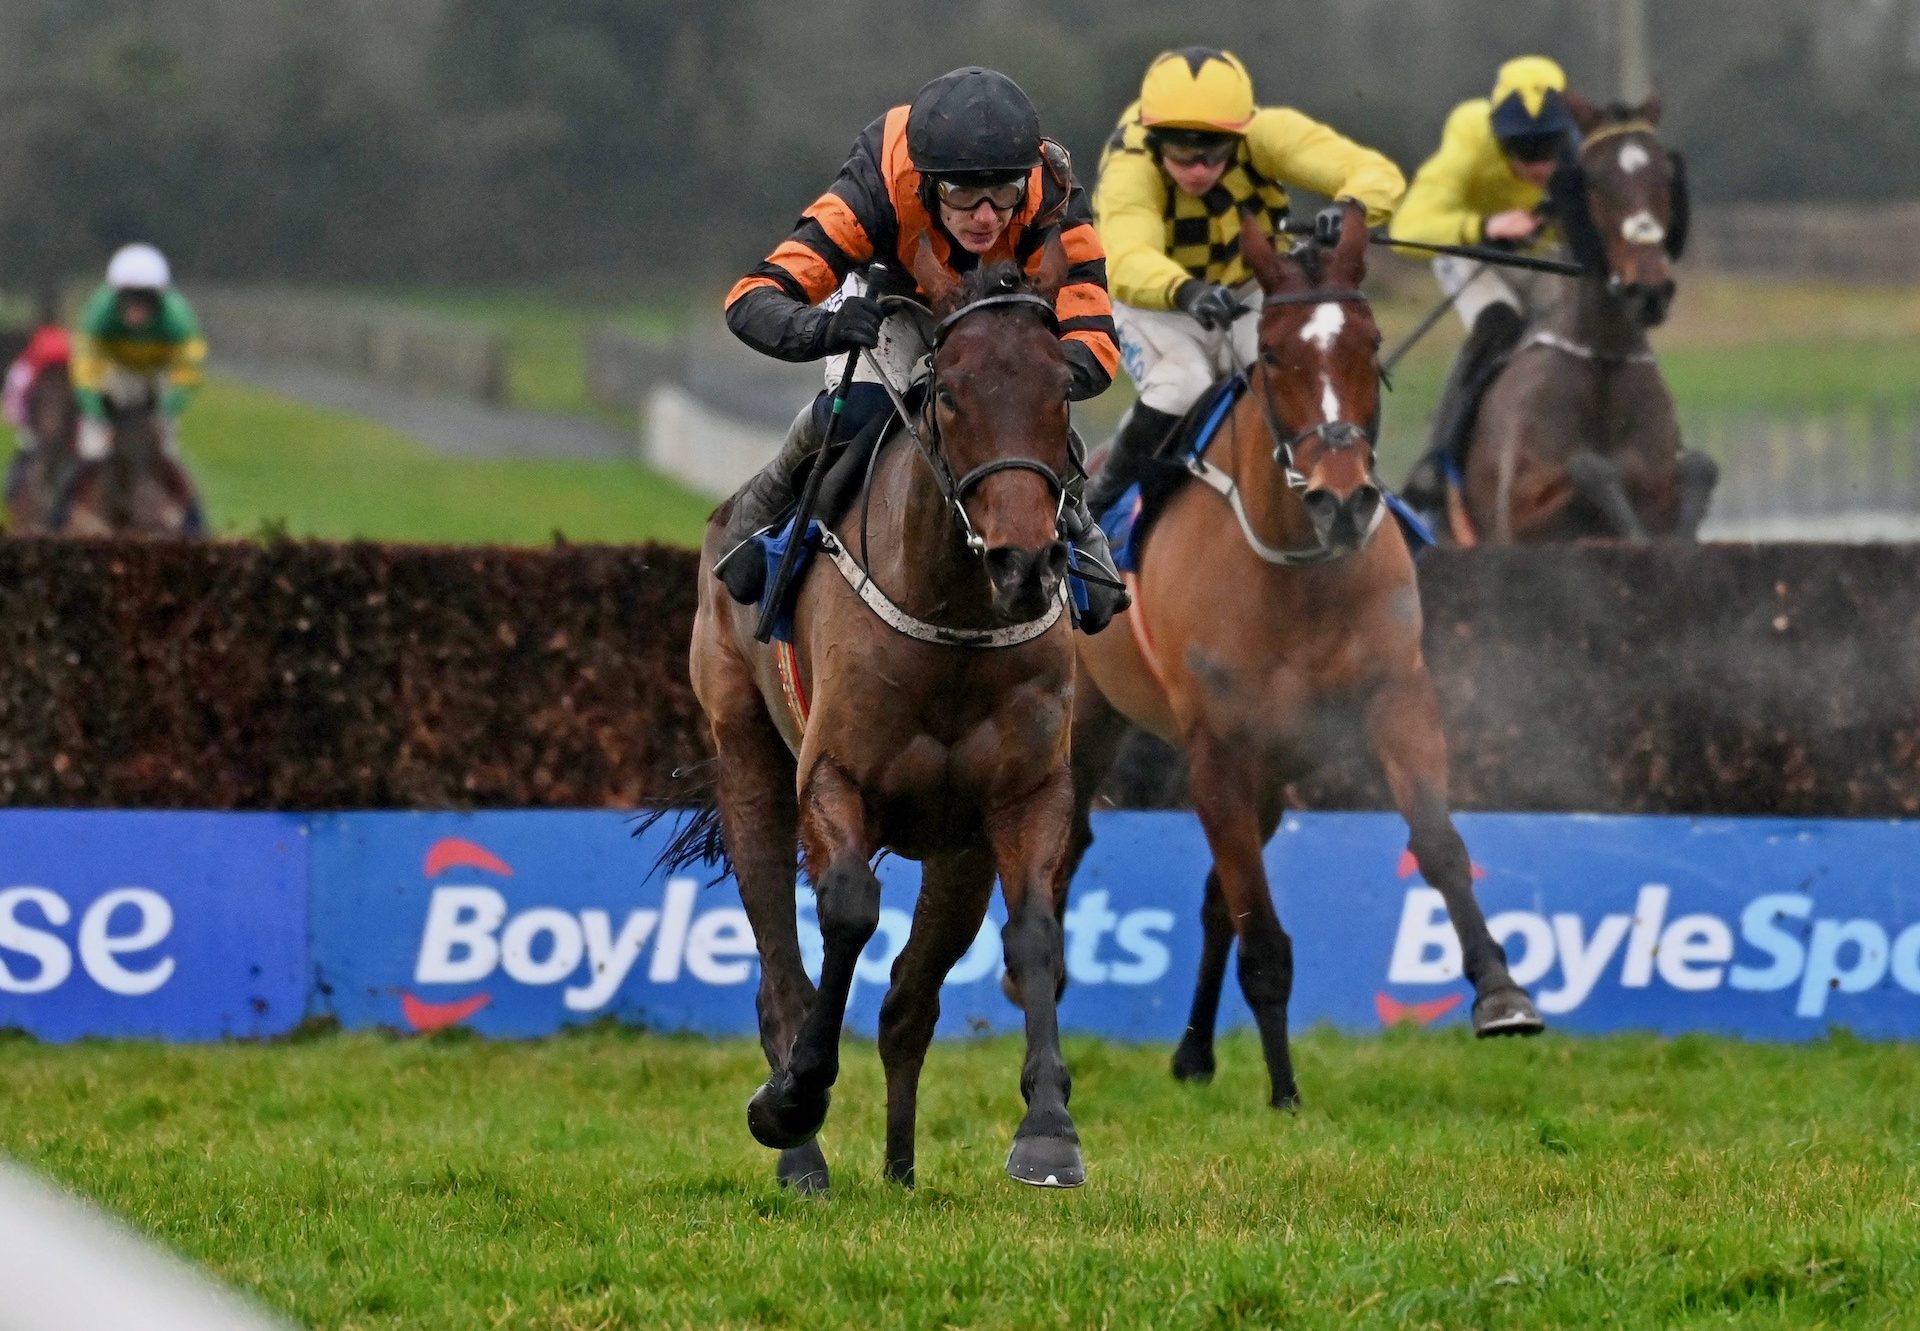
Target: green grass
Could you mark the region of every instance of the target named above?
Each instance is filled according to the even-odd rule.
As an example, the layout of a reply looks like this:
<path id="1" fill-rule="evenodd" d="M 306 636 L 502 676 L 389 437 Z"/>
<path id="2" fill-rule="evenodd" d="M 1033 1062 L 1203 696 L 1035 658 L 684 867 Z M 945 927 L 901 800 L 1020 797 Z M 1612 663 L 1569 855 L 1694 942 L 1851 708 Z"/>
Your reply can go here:
<path id="1" fill-rule="evenodd" d="M 245 536 L 279 528 L 295 537 L 542 544 L 558 532 L 575 541 L 662 541 L 696 544 L 712 503 L 636 463 L 447 458 L 377 423 L 350 414 L 314 409 L 271 393 L 216 379 L 199 395 L 182 425 L 183 446 L 217 532 Z"/>
<path id="2" fill-rule="evenodd" d="M 1068 1041 L 1091 1182 L 1076 1194 L 1026 1191 L 1000 1171 L 1018 1111 L 1019 1045 L 1007 1039 L 936 1047 L 923 1082 L 919 1192 L 882 1182 L 882 1086 L 872 1045 L 852 1041 L 823 1141 L 836 1175 L 830 1200 L 782 1195 L 740 1111 L 764 1071 L 756 1046 L 599 1031 L 536 1044 L 337 1037 L 271 1047 L 0 1043 L 0 1151 L 50 1173 L 309 1325 L 340 1328 L 607 1327 L 1269 1327 L 1903 1326 L 1920 1316 L 1920 1049 L 1839 1039 L 1800 1048 L 1638 1037 L 1476 1044 L 1460 1032 L 1403 1032 L 1365 1041 L 1312 1032 L 1297 1051 L 1307 1108 L 1295 1118 L 1267 1111 L 1257 1049 L 1245 1035 L 1225 1042 L 1218 1081 L 1195 1089 L 1168 1080 L 1165 1050 Z"/>

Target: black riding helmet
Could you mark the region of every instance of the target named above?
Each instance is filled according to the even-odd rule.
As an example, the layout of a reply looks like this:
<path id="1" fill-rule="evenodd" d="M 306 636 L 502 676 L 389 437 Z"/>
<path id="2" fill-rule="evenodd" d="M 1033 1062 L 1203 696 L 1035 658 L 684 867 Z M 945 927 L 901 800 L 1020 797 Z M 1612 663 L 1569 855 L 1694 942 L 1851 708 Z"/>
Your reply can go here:
<path id="1" fill-rule="evenodd" d="M 975 66 L 956 69 L 929 82 L 914 96 L 907 123 L 907 147 L 913 164 L 924 176 L 1005 177 L 1025 172 L 1040 164 L 1042 137 L 1038 114 L 1028 96 L 1013 79 L 996 71 Z"/>

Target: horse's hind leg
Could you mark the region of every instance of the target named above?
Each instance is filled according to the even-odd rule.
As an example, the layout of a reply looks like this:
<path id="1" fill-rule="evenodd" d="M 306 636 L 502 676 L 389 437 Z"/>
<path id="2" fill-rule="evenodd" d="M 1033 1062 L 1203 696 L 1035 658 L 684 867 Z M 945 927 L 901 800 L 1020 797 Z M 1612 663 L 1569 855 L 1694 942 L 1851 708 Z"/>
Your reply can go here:
<path id="1" fill-rule="evenodd" d="M 1242 990 L 1255 1017 L 1270 1077 L 1272 1107 L 1296 1109 L 1300 1097 L 1291 1064 L 1287 1011 L 1293 979 L 1292 945 L 1275 909 L 1263 861 L 1262 849 L 1278 822 L 1279 800 L 1261 795 L 1268 776 L 1256 768 L 1244 748 L 1202 732 L 1191 746 L 1194 803 L 1214 857 L 1224 916 L 1239 938 L 1239 973 Z M 1210 1046 L 1212 1015 L 1201 1011 L 1202 992 L 1196 992 L 1195 1019 L 1205 1015 Z M 1218 972 L 1224 976 L 1225 948 L 1218 948 Z M 1203 955 L 1201 984 L 1208 980 L 1207 958 Z M 1214 1006 L 1217 1010 L 1218 981 L 1214 982 Z"/>
<path id="2" fill-rule="evenodd" d="M 1682 449 L 1677 460 L 1679 495 L 1675 536 L 1686 541 L 1697 541 L 1699 529 L 1705 519 L 1719 475 L 1718 464 L 1710 457 L 1697 449 Z"/>
<path id="3" fill-rule="evenodd" d="M 1008 921 L 1002 934 L 1007 969 L 1025 1016 L 1027 1048 L 1020 1086 L 1029 1109 L 1015 1133 L 1006 1168 L 1010 1178 L 1037 1186 L 1074 1187 L 1086 1181 L 1078 1136 L 1068 1110 L 1072 1082 L 1060 1051 L 1057 1004 L 1065 974 L 1064 937 L 1057 906 L 1065 891 L 1064 858 L 1073 805 L 1072 778 L 1063 767 L 1034 793 L 989 814 L 986 828 L 1007 903 Z"/>
<path id="4" fill-rule="evenodd" d="M 978 936 L 994 881 L 993 863 L 983 850 L 927 860 L 909 939 L 893 966 L 891 985 L 880 1012 L 879 1051 L 887 1078 L 887 1136 L 886 1173 L 895 1181 L 911 1187 L 915 1180 L 915 1133 L 918 1082 L 939 1014 L 939 992 L 945 977 Z"/>
<path id="5" fill-rule="evenodd" d="M 878 926 L 881 886 L 867 863 L 873 846 L 864 803 L 855 784 L 824 760 L 812 767 L 801 802 L 801 832 L 816 893 L 824 953 L 820 981 L 786 1059 L 749 1102 L 749 1128 L 762 1144 L 784 1150 L 802 1146 L 813 1138 L 826 1117 L 831 1089 L 839 1070 L 839 1043 L 856 962 Z"/>
<path id="6" fill-rule="evenodd" d="M 1233 932 L 1217 868 L 1208 870 L 1201 912 L 1203 941 L 1189 1021 L 1172 1058 L 1172 1072 L 1177 1080 L 1201 1083 L 1210 1082 L 1215 1072 L 1214 1039 L 1226 967 L 1233 940 Z"/>
<path id="7" fill-rule="evenodd" d="M 771 1070 L 782 1068 L 814 992 L 799 949 L 795 905 L 795 867 L 798 842 L 793 759 L 768 717 L 750 678 L 743 671 L 731 673 L 730 688 L 707 690 L 720 775 L 719 793 L 726 844 L 761 960 L 757 1005 L 761 1042 Z M 827 1164 L 816 1140 L 782 1149 L 777 1172 L 782 1184 L 804 1192 L 823 1191 L 828 1185 Z"/>
<path id="8" fill-rule="evenodd" d="M 1529 997 L 1511 978 L 1503 949 L 1492 937 L 1473 891 L 1470 858 L 1447 809 L 1446 748 L 1437 702 L 1429 677 L 1420 669 L 1383 689 L 1368 702 L 1366 725 L 1369 744 L 1384 773 L 1396 803 L 1411 831 L 1409 846 L 1426 881 L 1442 894 L 1461 946 L 1465 974 L 1477 991 L 1471 1019 L 1477 1035 L 1538 1034 L 1545 1026 Z"/>

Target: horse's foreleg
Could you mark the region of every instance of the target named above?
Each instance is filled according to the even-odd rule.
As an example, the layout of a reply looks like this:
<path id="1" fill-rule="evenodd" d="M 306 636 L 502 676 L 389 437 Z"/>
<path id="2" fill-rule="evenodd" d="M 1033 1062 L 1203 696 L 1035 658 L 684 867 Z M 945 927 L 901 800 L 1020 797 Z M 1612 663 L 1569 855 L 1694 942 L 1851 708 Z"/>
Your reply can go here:
<path id="1" fill-rule="evenodd" d="M 1442 894 L 1461 946 L 1465 973 L 1477 993 L 1471 1018 L 1477 1035 L 1538 1034 L 1545 1026 L 1529 997 L 1511 978 L 1504 951 L 1491 935 L 1473 890 L 1470 858 L 1448 810 L 1445 738 L 1431 681 L 1422 668 L 1383 689 L 1368 702 L 1366 721 L 1367 739 L 1410 831 L 1409 846 L 1426 881 Z"/>
<path id="2" fill-rule="evenodd" d="M 911 1188 L 915 1180 L 915 1132 L 918 1080 L 940 1011 L 939 992 L 946 975 L 977 938 L 994 882 L 993 862 L 985 852 L 977 850 L 927 860 L 909 939 L 893 965 L 891 986 L 880 1011 L 879 1050 L 887 1080 L 887 1176 Z"/>
<path id="3" fill-rule="evenodd" d="M 1007 972 L 1024 1013 L 1027 1048 L 1020 1088 L 1029 1108 L 1019 1127 L 1005 1168 L 1015 1180 L 1040 1186 L 1076 1187 L 1086 1180 L 1077 1132 L 1067 1109 L 1072 1083 L 1060 1049 L 1057 1006 L 1065 975 L 1064 936 L 1057 905 L 1065 892 L 1064 858 L 1074 799 L 1072 780 L 1064 766 L 1036 791 L 989 813 L 985 828 L 1002 884 L 1009 918 L 1002 935 Z"/>
<path id="4" fill-rule="evenodd" d="M 1679 492 L 1675 536 L 1686 541 L 1697 541 L 1699 529 L 1705 519 L 1719 475 L 1718 465 L 1711 457 L 1696 449 L 1682 449 L 1677 460 Z"/>
<path id="5" fill-rule="evenodd" d="M 1293 979 L 1292 941 L 1278 920 L 1261 852 L 1273 828 L 1279 801 L 1261 798 L 1266 777 L 1243 747 L 1203 732 L 1189 745 L 1194 803 L 1212 852 L 1226 918 L 1239 939 L 1239 974 L 1241 986 L 1258 1026 L 1271 1083 L 1271 1104 L 1277 1108 L 1297 1108 L 1299 1096 L 1291 1062 L 1287 1012 Z M 1220 948 L 1219 967 L 1224 971 L 1224 948 Z M 1195 1010 L 1198 1014 L 1202 995 L 1197 992 Z M 1203 957 L 1202 982 L 1206 979 L 1206 963 Z"/>
<path id="6" fill-rule="evenodd" d="M 727 686 L 709 691 L 719 772 L 719 799 L 726 844 L 762 964 L 756 1003 L 762 1047 L 772 1071 L 782 1068 L 814 993 L 799 948 L 795 911 L 795 865 L 798 842 L 793 760 L 770 720 L 743 662 L 730 655 Z M 824 1190 L 828 1184 L 827 1164 L 816 1140 L 782 1150 L 777 1174 L 784 1185 L 808 1192 Z"/>
<path id="7" fill-rule="evenodd" d="M 813 767 L 800 803 L 801 832 L 816 893 L 823 946 L 822 977 L 785 1061 L 749 1102 L 749 1125 L 757 1141 L 782 1150 L 803 1146 L 816 1134 L 827 1113 L 830 1089 L 838 1077 L 840 1037 L 856 961 L 878 925 L 881 886 L 867 863 L 873 845 L 863 799 L 852 781 L 824 760 Z"/>
<path id="8" fill-rule="evenodd" d="M 1210 1082 L 1216 1069 L 1214 1041 L 1219 1006 L 1233 933 L 1217 869 L 1212 869 L 1207 876 L 1201 912 L 1203 941 L 1189 1021 L 1172 1058 L 1172 1073 L 1179 1081 Z"/>
<path id="9" fill-rule="evenodd" d="M 1566 461 L 1564 472 L 1577 494 L 1598 510 L 1619 538 L 1643 541 L 1647 536 L 1645 528 L 1627 493 L 1622 470 L 1616 462 L 1588 449 L 1580 449 Z"/>

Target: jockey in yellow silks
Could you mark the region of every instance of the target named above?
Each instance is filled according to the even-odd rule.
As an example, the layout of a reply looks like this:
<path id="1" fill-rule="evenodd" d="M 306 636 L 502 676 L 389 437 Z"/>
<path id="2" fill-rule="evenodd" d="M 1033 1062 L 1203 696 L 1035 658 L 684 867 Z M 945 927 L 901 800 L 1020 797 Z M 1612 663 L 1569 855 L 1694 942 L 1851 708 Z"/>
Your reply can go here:
<path id="1" fill-rule="evenodd" d="M 1241 215 L 1249 212 L 1270 237 L 1287 222 L 1289 186 L 1364 205 L 1369 226 L 1386 222 L 1405 188 L 1404 176 L 1387 157 L 1290 108 L 1259 106 L 1245 66 L 1231 52 L 1195 47 L 1162 53 L 1146 70 L 1138 100 L 1125 109 L 1103 152 L 1094 200 L 1095 223 L 1108 259 L 1108 275 L 1123 363 L 1140 393 L 1087 500 L 1096 515 L 1119 498 L 1182 414 L 1220 377 L 1255 356 L 1257 319 L 1234 317 L 1242 304 L 1258 304 L 1258 286 L 1240 249 Z M 1315 223 L 1335 239 L 1344 207 L 1326 209 Z"/>
<path id="2" fill-rule="evenodd" d="M 1389 228 L 1392 238 L 1434 244 L 1469 245 L 1494 244 L 1531 252 L 1554 248 L 1560 237 L 1540 211 L 1555 167 L 1577 147 L 1578 131 L 1566 99 L 1567 77 L 1556 61 L 1538 55 L 1517 57 L 1500 66 L 1491 96 L 1462 102 L 1447 118 L 1439 147 L 1418 170 Z M 1482 387 L 1520 338 L 1524 326 L 1553 287 L 1539 273 L 1491 267 L 1473 259 L 1442 255 L 1431 262 L 1436 278 L 1470 333 L 1456 358 L 1436 413 L 1430 452 L 1406 486 L 1406 497 L 1424 508 L 1439 507 L 1442 459 L 1459 445 Z"/>

